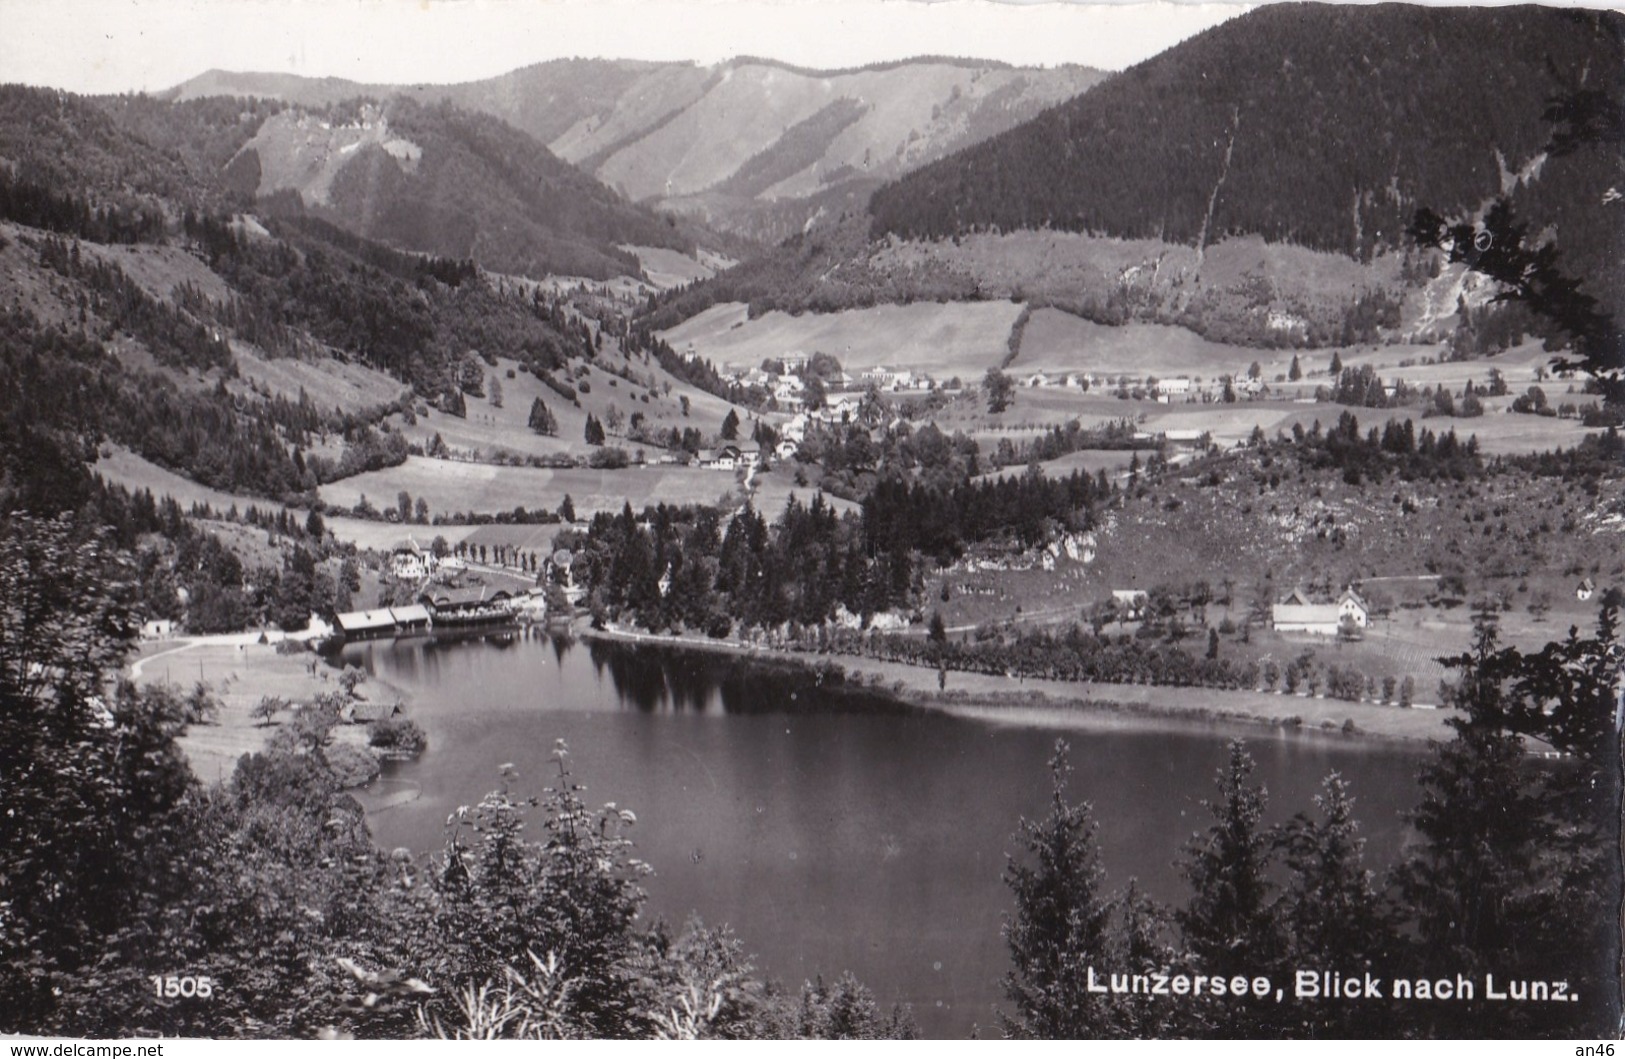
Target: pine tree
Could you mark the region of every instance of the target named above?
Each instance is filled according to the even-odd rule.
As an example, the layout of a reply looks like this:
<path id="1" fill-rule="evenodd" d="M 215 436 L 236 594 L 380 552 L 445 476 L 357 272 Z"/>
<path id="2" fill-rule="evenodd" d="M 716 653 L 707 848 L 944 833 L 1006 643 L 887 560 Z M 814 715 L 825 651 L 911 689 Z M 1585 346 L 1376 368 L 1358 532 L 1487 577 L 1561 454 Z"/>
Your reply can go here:
<path id="1" fill-rule="evenodd" d="M 1332 355 L 1328 370 L 1329 376 L 1335 380 L 1342 373 L 1342 364 L 1339 352 L 1334 351 Z"/>
<path id="2" fill-rule="evenodd" d="M 1087 968 L 1105 957 L 1110 909 L 1099 893 L 1104 882 L 1089 803 L 1070 804 L 1065 795 L 1068 744 L 1058 739 L 1051 762 L 1052 794 L 1050 813 L 1041 821 L 1022 821 L 1019 839 L 1035 865 L 1010 859 L 1004 879 L 1014 893 L 1016 912 L 1004 930 L 1015 969 L 1005 975 L 1004 988 L 1016 1009 L 1015 1015 L 999 1014 L 1007 1038 L 1072 1039 L 1105 1035 L 1113 1025 L 1106 995 L 1087 991 Z"/>
<path id="3" fill-rule="evenodd" d="M 1295 382 L 1301 380 L 1303 375 L 1298 356 L 1294 353 L 1288 373 L 1288 380 Z"/>
<path id="4" fill-rule="evenodd" d="M 1110 962 L 1115 973 L 1142 974 L 1167 971 L 1175 961 L 1175 953 L 1166 941 L 1168 913 L 1140 890 L 1137 880 L 1131 879 L 1127 890 L 1112 901 L 1112 911 L 1116 921 L 1109 944 Z M 1178 1009 L 1162 1002 L 1166 998 L 1140 993 L 1126 993 L 1112 996 L 1114 1030 L 1120 1036 L 1139 1039 L 1163 1038 L 1183 1035 L 1182 1017 Z"/>
<path id="5" fill-rule="evenodd" d="M 585 442 L 590 445 L 603 445 L 605 440 L 605 433 L 603 427 L 595 417 L 589 413 L 586 420 L 585 431 Z"/>
<path id="6" fill-rule="evenodd" d="M 1359 826 L 1353 816 L 1353 801 L 1341 776 L 1334 771 L 1323 780 L 1322 791 L 1314 800 L 1320 819 L 1300 814 L 1281 830 L 1276 841 L 1292 874 L 1284 900 L 1293 966 L 1300 968 L 1332 968 L 1343 974 L 1358 974 L 1382 966 L 1382 957 L 1392 948 L 1391 923 L 1371 872 L 1363 864 L 1364 839 L 1358 837 Z M 1372 1006 L 1320 1005 L 1300 1006 L 1301 1026 L 1320 1035 L 1368 1035 L 1381 1030 Z"/>
<path id="7" fill-rule="evenodd" d="M 537 397 L 533 401 L 529 414 L 528 425 L 535 432 L 543 435 L 556 436 L 558 429 L 558 423 L 541 398 Z"/>
<path id="8" fill-rule="evenodd" d="M 1189 904 L 1175 914 L 1187 953 L 1207 972 L 1224 975 L 1269 976 L 1278 969 L 1285 945 L 1269 878 L 1272 856 L 1270 835 L 1261 822 L 1268 798 L 1265 788 L 1247 784 L 1255 765 L 1242 740 L 1230 742 L 1228 762 L 1215 775 L 1220 799 L 1204 803 L 1215 819 L 1207 832 L 1194 835 L 1187 845 L 1187 859 L 1180 868 L 1194 889 Z M 1206 1006 L 1201 1015 L 1209 1029 L 1226 1035 L 1268 1032 L 1283 1014 L 1274 998 L 1240 1001 L 1230 997 Z"/>
<path id="9" fill-rule="evenodd" d="M 1577 899 L 1587 890 L 1585 860 L 1571 844 L 1577 821 L 1552 815 L 1564 800 L 1547 801 L 1556 777 L 1527 769 L 1523 738 L 1502 725 L 1508 709 L 1508 686 L 1524 663 L 1516 651 L 1499 649 L 1495 615 L 1486 609 L 1476 616 L 1473 650 L 1448 661 L 1463 674 L 1448 696 L 1463 713 L 1446 721 L 1457 732 L 1453 741 L 1433 745 L 1433 757 L 1420 770 L 1421 802 L 1408 818 L 1424 841 L 1395 874 L 1420 940 L 1417 961 L 1432 971 L 1483 976 L 1515 963 L 1526 972 L 1575 979 L 1586 972 L 1571 959 L 1576 925 L 1591 902 Z M 1441 1014 L 1441 1031 L 1464 1033 L 1480 1013 L 1475 1005 Z M 1574 1018 L 1582 1013 L 1563 1011 L 1560 1016 Z"/>
<path id="10" fill-rule="evenodd" d="M 737 439 L 740 422 L 739 416 L 735 410 L 731 408 L 721 424 L 721 437 L 725 440 L 732 441 Z"/>

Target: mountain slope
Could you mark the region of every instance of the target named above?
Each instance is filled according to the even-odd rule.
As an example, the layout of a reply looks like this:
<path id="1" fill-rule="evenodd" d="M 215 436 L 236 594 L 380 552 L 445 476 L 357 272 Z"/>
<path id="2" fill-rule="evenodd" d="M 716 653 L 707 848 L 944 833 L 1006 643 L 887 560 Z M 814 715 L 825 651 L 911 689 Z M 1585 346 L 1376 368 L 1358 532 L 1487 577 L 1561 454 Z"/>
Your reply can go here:
<path id="1" fill-rule="evenodd" d="M 1619 177 L 1606 166 L 1541 166 L 1538 160 L 1551 132 L 1542 114 L 1553 94 L 1604 81 L 1617 96 L 1625 63 L 1618 14 L 1533 8 L 1467 9 L 1273 4 L 1204 32 L 1023 126 L 907 176 L 873 196 L 873 233 L 936 238 L 973 231 L 1051 228 L 1198 245 L 1240 232 L 1361 257 L 1401 244 L 1403 229 L 1419 204 L 1446 211 L 1473 211 L 1527 167 L 1540 174 L 1534 184 L 1559 183 L 1540 222 L 1567 222 L 1560 239 L 1582 239 L 1608 182 Z M 1578 256 L 1594 261 L 1595 249 L 1572 248 Z"/>
<path id="2" fill-rule="evenodd" d="M 397 97 L 382 105 L 348 104 L 317 113 L 291 108 L 269 118 L 227 167 L 261 196 L 296 190 L 308 209 L 362 235 L 405 249 L 454 258 L 468 258 L 497 271 L 539 276 L 550 273 L 604 278 L 638 272 L 636 260 L 616 245 L 633 244 L 692 251 L 692 238 L 645 209 L 633 205 L 577 169 L 559 160 L 533 139 L 494 118 L 442 104 L 427 106 Z"/>
<path id="3" fill-rule="evenodd" d="M 806 70 L 760 59 L 740 59 L 716 66 L 599 60 L 563 60 L 532 66 L 484 81 L 448 86 L 390 86 L 213 71 L 171 90 L 176 100 L 221 93 L 267 97 L 315 108 L 359 95 L 379 99 L 402 96 L 426 103 L 442 101 L 500 118 L 637 201 L 698 215 L 718 227 L 770 242 L 798 229 L 832 201 L 862 201 L 872 187 L 960 147 L 993 135 L 1093 86 L 1103 75 L 1087 68 L 1023 69 L 952 59 L 920 59 L 844 71 Z"/>
<path id="4" fill-rule="evenodd" d="M 1181 325 L 1216 341 L 1267 347 L 1482 338 L 1461 332 L 1460 304 L 1480 312 L 1494 293 L 1412 246 L 1405 230 L 1421 207 L 1469 218 L 1503 193 L 1534 232 L 1554 239 L 1563 270 L 1617 313 L 1625 308 L 1625 171 L 1616 141 L 1545 153 L 1558 128 L 1546 115 L 1554 96 L 1593 90 L 1625 113 L 1625 53 L 1618 14 L 1529 8 L 1481 9 L 1292 5 L 1264 8 L 1207 31 L 1014 129 L 901 177 L 870 197 L 866 232 L 854 216 L 794 239 L 710 282 L 665 296 L 647 319 L 664 328 L 720 302 L 748 301 L 754 315 L 769 309 L 828 311 L 922 298 L 1006 298 L 1061 307 L 1101 324 L 1142 321 Z"/>

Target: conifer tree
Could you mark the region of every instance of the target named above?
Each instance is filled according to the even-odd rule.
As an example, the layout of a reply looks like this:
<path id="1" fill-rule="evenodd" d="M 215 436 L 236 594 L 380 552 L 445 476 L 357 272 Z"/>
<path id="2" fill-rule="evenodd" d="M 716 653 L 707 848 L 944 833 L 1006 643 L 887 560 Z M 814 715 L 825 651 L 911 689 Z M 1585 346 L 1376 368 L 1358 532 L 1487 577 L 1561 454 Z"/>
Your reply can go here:
<path id="1" fill-rule="evenodd" d="M 1319 820 L 1301 813 L 1279 832 L 1277 841 L 1291 874 L 1284 902 L 1293 967 L 1335 969 L 1338 974 L 1353 975 L 1380 968 L 1393 943 L 1391 918 L 1363 860 L 1364 841 L 1352 813 L 1354 802 L 1342 777 L 1334 771 L 1323 780 L 1322 793 L 1314 798 Z M 1300 1030 L 1342 1036 L 1381 1031 L 1371 1004 L 1358 1007 L 1314 1005 L 1299 1006 Z"/>
<path id="2" fill-rule="evenodd" d="M 1100 893 L 1104 882 L 1089 803 L 1069 803 L 1065 794 L 1068 744 L 1059 739 L 1050 762 L 1052 789 L 1050 813 L 1041 821 L 1022 821 L 1019 839 L 1034 863 L 1011 859 L 1004 878 L 1015 896 L 1016 914 L 1006 925 L 1005 934 L 1015 968 L 1005 976 L 1005 993 L 1015 1006 L 1015 1014 L 999 1014 L 1007 1038 L 1071 1039 L 1106 1035 L 1113 1023 L 1106 995 L 1087 990 L 1087 967 L 1105 957 L 1110 909 Z"/>
<path id="3" fill-rule="evenodd" d="M 1194 888 L 1189 904 L 1175 914 L 1188 955 L 1206 971 L 1220 975 L 1267 976 L 1278 968 L 1285 945 L 1269 875 L 1273 857 L 1270 836 L 1262 821 L 1268 795 L 1264 787 L 1247 783 L 1255 765 L 1242 740 L 1230 742 L 1228 761 L 1215 775 L 1220 798 L 1204 803 L 1215 819 L 1207 831 L 1192 836 L 1181 871 Z M 1241 1001 L 1227 996 L 1222 1003 L 1212 1003 L 1202 1015 L 1208 1029 L 1227 1035 L 1267 1032 L 1282 1016 L 1274 997 Z"/>
<path id="4" fill-rule="evenodd" d="M 1168 913 L 1140 889 L 1137 880 L 1131 879 L 1127 890 L 1112 901 L 1112 910 L 1116 921 L 1109 944 L 1110 962 L 1115 973 L 1142 974 L 1166 971 L 1175 962 L 1175 953 L 1166 940 Z M 1112 1009 L 1115 1034 L 1126 1038 L 1149 1039 L 1183 1035 L 1183 1020 L 1178 1009 L 1161 1002 L 1166 998 L 1140 993 L 1127 993 L 1112 996 Z"/>
<path id="5" fill-rule="evenodd" d="M 1424 841 L 1395 874 L 1421 943 L 1416 958 L 1429 969 L 1481 976 L 1517 963 L 1527 974 L 1593 980 L 1575 991 L 1596 1003 L 1619 989 L 1610 969 L 1573 960 L 1577 924 L 1589 923 L 1602 905 L 1617 909 L 1617 858 L 1592 859 L 1587 848 L 1617 832 L 1617 795 L 1607 797 L 1603 806 L 1592 805 L 1593 790 L 1575 798 L 1571 775 L 1527 769 L 1524 740 L 1506 721 L 1528 711 L 1518 702 L 1531 673 L 1540 673 L 1514 649 L 1499 649 L 1495 614 L 1487 608 L 1475 616 L 1474 646 L 1469 654 L 1445 660 L 1463 673 L 1447 697 L 1462 713 L 1446 721 L 1457 733 L 1450 742 L 1433 744 L 1433 755 L 1419 773 L 1423 799 L 1409 819 Z M 1467 1033 L 1480 1009 L 1469 1005 L 1439 1014 L 1438 1032 Z M 1618 952 L 1618 936 L 1605 931 L 1600 951 Z M 1584 1020 L 1585 1011 L 1533 1013 Z M 1589 897 L 1599 890 L 1611 890 L 1615 896 L 1595 903 Z"/>
<path id="6" fill-rule="evenodd" d="M 529 415 L 528 425 L 534 432 L 544 435 L 555 436 L 558 431 L 558 422 L 539 396 L 533 400 Z"/>

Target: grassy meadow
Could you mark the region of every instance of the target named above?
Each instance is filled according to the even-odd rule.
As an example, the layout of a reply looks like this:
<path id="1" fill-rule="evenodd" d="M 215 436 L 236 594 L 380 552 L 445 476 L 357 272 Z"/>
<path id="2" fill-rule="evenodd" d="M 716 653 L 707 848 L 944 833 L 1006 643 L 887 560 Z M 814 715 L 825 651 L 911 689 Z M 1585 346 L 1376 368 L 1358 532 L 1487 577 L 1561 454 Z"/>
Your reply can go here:
<path id="1" fill-rule="evenodd" d="M 879 365 L 928 373 L 943 383 L 955 375 L 970 383 L 1007 357 L 1010 332 L 1023 307 L 1008 301 L 967 303 L 917 303 L 909 305 L 884 305 L 835 313 L 791 315 L 777 310 L 750 320 L 745 304 L 718 304 L 661 335 L 678 353 L 693 351 L 724 368 L 743 370 L 759 366 L 764 359 L 795 353 L 824 352 L 837 358 L 852 375 Z"/>

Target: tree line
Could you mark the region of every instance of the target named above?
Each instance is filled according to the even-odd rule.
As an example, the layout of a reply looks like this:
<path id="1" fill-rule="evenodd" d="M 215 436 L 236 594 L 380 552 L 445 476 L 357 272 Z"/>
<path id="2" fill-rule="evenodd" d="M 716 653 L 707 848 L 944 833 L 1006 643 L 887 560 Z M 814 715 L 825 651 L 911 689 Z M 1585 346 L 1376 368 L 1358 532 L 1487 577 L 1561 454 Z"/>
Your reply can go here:
<path id="1" fill-rule="evenodd" d="M 1580 1037 L 1609 1030 L 1619 1018 L 1618 933 L 1621 744 L 1615 716 L 1617 609 L 1604 607 L 1593 635 L 1571 634 L 1533 654 L 1500 646 L 1493 620 L 1481 615 L 1472 650 L 1444 661 L 1455 667 L 1453 739 L 1433 742 L 1418 774 L 1418 802 L 1406 817 L 1418 837 L 1386 873 L 1366 863 L 1352 788 L 1335 772 L 1327 776 L 1312 810 L 1266 827 L 1267 790 L 1253 779 L 1254 762 L 1239 739 L 1216 775 L 1207 824 L 1187 841 L 1176 863 L 1189 887 L 1186 902 L 1170 909 L 1151 901 L 1132 879 L 1124 890 L 1108 893 L 1091 806 L 1068 798 L 1065 742 L 1056 747 L 1049 812 L 1024 824 L 1005 875 L 1017 907 L 1005 930 L 1013 965 L 1004 983 L 1012 1009 L 1002 1015 L 1004 1032 L 1012 1037 L 1469 1037 L 1482 1035 Z M 1569 755 L 1560 767 L 1539 767 L 1526 756 L 1531 739 Z M 1151 983 L 1184 973 L 1187 997 L 1153 995 Z M 1322 971 L 1359 983 L 1354 998 L 1333 999 Z M 1408 998 L 1395 989 L 1399 978 L 1413 983 Z M 1273 991 L 1257 992 L 1257 978 L 1266 978 Z"/>

